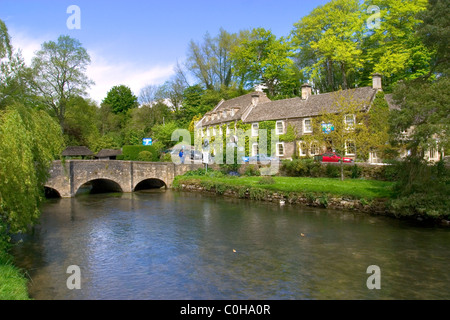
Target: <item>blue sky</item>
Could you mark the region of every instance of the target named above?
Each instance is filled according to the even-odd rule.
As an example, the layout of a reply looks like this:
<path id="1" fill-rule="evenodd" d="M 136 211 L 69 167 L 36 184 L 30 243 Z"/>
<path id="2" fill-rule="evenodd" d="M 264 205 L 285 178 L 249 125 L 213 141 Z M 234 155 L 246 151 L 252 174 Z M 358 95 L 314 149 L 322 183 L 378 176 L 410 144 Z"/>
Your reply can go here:
<path id="1" fill-rule="evenodd" d="M 216 35 L 221 27 L 230 32 L 259 27 L 269 29 L 278 36 L 288 36 L 294 24 L 316 7 L 330 0 L 209 0 L 192 0 L 188 1 L 174 0 L 90 0 L 0 0 L 0 17 L 7 25 L 15 48 L 20 48 L 27 63 L 31 61 L 33 54 L 43 42 L 57 39 L 59 35 L 66 34 L 78 39 L 89 52 L 92 62 L 87 73 L 96 83 L 89 91 L 91 98 L 100 102 L 112 86 L 121 84 L 128 85 L 137 96 L 141 88 L 148 84 L 158 85 L 169 79 L 173 72 L 173 68 L 177 61 L 184 62 L 190 40 L 201 41 L 206 32 Z M 81 29 L 68 30 L 66 23 L 71 14 L 66 13 L 69 5 L 77 5 L 80 9 Z"/>

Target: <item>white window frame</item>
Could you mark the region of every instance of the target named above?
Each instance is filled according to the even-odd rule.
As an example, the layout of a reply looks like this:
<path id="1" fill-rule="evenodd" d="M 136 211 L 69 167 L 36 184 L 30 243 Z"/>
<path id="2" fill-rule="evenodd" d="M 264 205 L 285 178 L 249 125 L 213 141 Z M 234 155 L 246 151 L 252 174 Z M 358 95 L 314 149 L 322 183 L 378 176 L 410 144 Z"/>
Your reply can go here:
<path id="1" fill-rule="evenodd" d="M 355 126 L 356 122 L 356 115 L 354 114 L 348 114 L 344 115 L 344 120 L 345 128 L 348 130 L 353 130 Z M 351 116 L 352 118 L 352 123 L 350 126 L 349 124 L 347 120 L 348 119 L 346 118 Z"/>
<path id="2" fill-rule="evenodd" d="M 284 142 L 278 142 L 280 143 L 276 143 L 276 154 L 279 158 L 280 157 L 284 156 L 285 152 L 285 149 Z M 283 150 L 282 155 L 279 151 L 279 146 L 281 145 Z"/>
<path id="3" fill-rule="evenodd" d="M 284 134 L 285 130 L 285 125 L 284 121 L 280 120 L 281 121 L 276 121 L 276 133 L 277 135 L 281 135 Z M 281 123 L 282 125 L 282 131 L 280 134 L 278 124 Z"/>
<path id="4" fill-rule="evenodd" d="M 321 153 L 320 150 L 320 146 L 318 142 L 316 141 L 312 141 L 310 145 L 310 156 L 315 156 L 320 154 Z M 313 148 L 313 145 L 317 145 L 317 148 Z M 316 150 L 317 152 L 317 153 L 315 152 Z"/>
<path id="5" fill-rule="evenodd" d="M 226 126 L 226 136 L 229 136 L 230 134 L 230 127 L 228 123 Z"/>
<path id="6" fill-rule="evenodd" d="M 257 137 L 259 133 L 259 123 L 252 123 L 252 125 L 251 129 L 252 135 L 253 137 Z M 255 126 L 256 124 L 256 128 L 255 130 Z"/>
<path id="7" fill-rule="evenodd" d="M 259 151 L 259 147 L 258 142 L 257 144 L 256 142 L 252 144 L 252 155 L 253 157 L 257 155 Z M 255 150 L 255 146 L 256 148 L 256 153 Z"/>
<path id="8" fill-rule="evenodd" d="M 307 145 L 305 141 L 300 141 L 298 142 L 299 152 L 299 156 L 302 157 L 306 157 L 307 155 L 307 149 L 308 151 Z"/>
<path id="9" fill-rule="evenodd" d="M 312 118 L 306 118 L 304 119 L 303 120 L 303 133 L 311 133 L 313 132 L 312 125 Z M 306 130 L 306 121 L 310 121 L 310 130 Z"/>
<path id="10" fill-rule="evenodd" d="M 348 156 L 356 156 L 356 146 L 354 141 L 352 140 L 347 140 L 345 143 L 345 155 Z M 348 148 L 348 143 L 352 143 L 354 145 L 355 153 L 349 153 Z"/>

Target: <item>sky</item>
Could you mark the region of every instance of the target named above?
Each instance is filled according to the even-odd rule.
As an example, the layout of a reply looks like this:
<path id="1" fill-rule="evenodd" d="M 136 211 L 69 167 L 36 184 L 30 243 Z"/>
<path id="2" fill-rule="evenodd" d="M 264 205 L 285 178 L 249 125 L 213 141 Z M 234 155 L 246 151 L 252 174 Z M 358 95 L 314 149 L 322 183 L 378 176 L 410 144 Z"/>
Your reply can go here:
<path id="1" fill-rule="evenodd" d="M 30 65 L 35 52 L 40 49 L 42 43 L 49 41 L 56 41 L 60 35 L 68 35 L 80 41 L 91 57 L 91 63 L 87 70 L 87 76 L 96 83 L 88 91 L 89 97 L 99 103 L 105 98 L 108 91 L 115 85 L 127 85 L 136 96 L 145 85 L 159 85 L 170 79 L 174 72 L 174 66 L 185 61 L 189 42 L 192 40 L 200 42 L 207 32 L 213 36 L 217 35 L 221 27 L 231 33 L 241 30 L 262 27 L 270 30 L 277 36 L 288 36 L 293 29 L 294 24 L 318 6 L 324 4 L 330 0 L 188 0 L 69 0 L 0 0 L 0 19 L 4 21 L 9 30 L 14 48 L 21 50 L 26 63 Z M 73 24 L 75 12 L 67 9 L 73 4 L 79 8 L 79 28 L 69 29 L 66 23 Z"/>

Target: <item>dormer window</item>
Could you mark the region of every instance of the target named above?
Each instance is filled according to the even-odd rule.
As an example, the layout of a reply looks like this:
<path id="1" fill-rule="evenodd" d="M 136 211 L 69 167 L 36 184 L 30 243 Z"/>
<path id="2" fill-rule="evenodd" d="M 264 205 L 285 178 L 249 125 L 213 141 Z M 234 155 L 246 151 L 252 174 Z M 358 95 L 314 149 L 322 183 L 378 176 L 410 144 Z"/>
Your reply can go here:
<path id="1" fill-rule="evenodd" d="M 224 110 L 222 113 L 222 117 L 225 118 L 227 117 L 227 112 Z"/>

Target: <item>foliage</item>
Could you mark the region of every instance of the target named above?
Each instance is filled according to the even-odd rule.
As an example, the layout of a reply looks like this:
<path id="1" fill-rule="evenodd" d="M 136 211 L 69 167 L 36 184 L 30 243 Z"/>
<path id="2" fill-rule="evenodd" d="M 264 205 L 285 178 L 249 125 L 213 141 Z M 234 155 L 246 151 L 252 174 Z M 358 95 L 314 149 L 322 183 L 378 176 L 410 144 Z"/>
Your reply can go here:
<path id="1" fill-rule="evenodd" d="M 391 204 L 396 213 L 403 216 L 420 215 L 420 216 L 438 218 L 450 218 L 448 211 L 450 203 L 448 195 L 450 192 L 450 169 L 441 161 L 434 165 L 430 165 L 423 160 L 415 157 L 409 157 L 405 160 L 396 164 L 396 168 L 399 176 L 394 188 L 396 196 Z"/>
<path id="2" fill-rule="evenodd" d="M 33 59 L 32 66 L 34 79 L 32 85 L 37 95 L 41 96 L 43 101 L 53 116 L 56 116 L 60 123 L 63 129 L 67 103 L 71 97 L 85 94 L 86 89 L 90 87 L 93 83 L 85 74 L 87 66 L 90 64 L 90 57 L 86 50 L 79 41 L 68 36 L 60 36 L 56 42 L 52 41 L 43 43 L 41 48 Z"/>
<path id="3" fill-rule="evenodd" d="M 122 113 L 126 113 L 130 109 L 137 108 L 138 104 L 138 99 L 132 92 L 130 88 L 124 85 L 113 86 L 108 92 L 107 95 L 101 103 L 111 106 L 112 112 L 116 114 Z"/>
<path id="4" fill-rule="evenodd" d="M 399 109 L 393 111 L 390 123 L 391 134 L 396 142 L 401 145 L 404 144 L 407 149 L 415 156 L 421 156 L 421 152 L 431 149 L 444 150 L 449 150 L 450 144 L 450 121 L 448 116 L 450 113 L 450 81 L 448 77 L 442 77 L 435 81 L 418 80 L 400 83 L 396 87 L 394 93 L 394 99 Z M 408 136 L 404 136 L 402 132 L 410 130 Z M 435 144 L 438 139 L 439 145 Z"/>
<path id="5" fill-rule="evenodd" d="M 152 134 L 153 140 L 157 141 L 163 144 L 163 146 L 167 149 L 173 146 L 177 143 L 176 141 L 172 141 L 172 136 L 173 132 L 179 128 L 176 122 L 171 121 L 164 124 L 155 125 L 152 129 Z"/>
<path id="6" fill-rule="evenodd" d="M 138 161 L 153 161 L 154 158 L 153 155 L 150 151 L 140 151 L 138 155 Z"/>
<path id="7" fill-rule="evenodd" d="M 231 54 L 231 58 L 233 62 L 233 69 L 235 73 L 241 80 L 240 87 L 245 88 L 250 88 L 260 84 L 266 86 L 270 96 L 275 96 L 278 92 L 278 86 L 281 78 L 285 77 L 285 73 L 293 71 L 289 68 L 293 63 L 291 57 L 292 55 L 290 46 L 287 41 L 283 38 L 278 39 L 272 32 L 261 28 L 255 28 L 245 37 L 241 41 L 239 46 L 235 46 Z"/>
<path id="8" fill-rule="evenodd" d="M 254 165 L 250 165 L 246 167 L 244 173 L 245 176 L 260 176 L 261 174 L 258 167 Z"/>
<path id="9" fill-rule="evenodd" d="M 16 105 L 0 113 L 0 220 L 7 224 L 10 232 L 24 231 L 38 219 L 39 215 L 38 207 L 41 200 L 43 187 L 48 177 L 48 170 L 53 159 L 59 155 L 63 147 L 63 141 L 59 127 L 45 112 L 29 110 L 22 106 Z"/>
<path id="10" fill-rule="evenodd" d="M 153 146 L 133 145 L 127 145 L 122 147 L 122 156 L 120 157 L 122 160 L 135 161 L 152 161 L 157 162 L 159 158 L 159 154 L 158 153 Z M 145 157 L 145 160 L 141 160 L 141 156 Z M 148 152 L 146 153 L 140 154 L 143 152 Z"/>
<path id="11" fill-rule="evenodd" d="M 363 30 L 363 22 L 359 0 L 334 0 L 316 8 L 308 15 L 304 17 L 296 24 L 291 36 L 291 40 L 298 52 L 298 59 L 300 66 L 309 79 L 313 81 L 321 92 L 337 91 L 341 86 L 345 89 L 354 86 L 356 74 L 363 64 L 361 39 Z"/>

